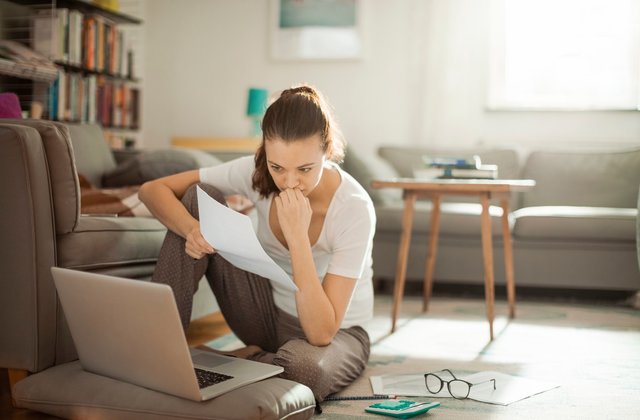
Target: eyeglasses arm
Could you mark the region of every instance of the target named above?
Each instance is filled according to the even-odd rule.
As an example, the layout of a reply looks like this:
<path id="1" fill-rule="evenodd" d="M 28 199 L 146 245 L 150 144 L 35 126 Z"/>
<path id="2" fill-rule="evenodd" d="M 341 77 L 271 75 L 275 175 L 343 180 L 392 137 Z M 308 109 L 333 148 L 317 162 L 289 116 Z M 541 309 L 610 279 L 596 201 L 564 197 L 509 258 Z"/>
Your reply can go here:
<path id="1" fill-rule="evenodd" d="M 436 372 L 436 373 L 439 372 L 446 372 L 450 375 L 455 379 L 458 379 L 453 373 L 451 370 L 447 369 L 443 369 L 441 370 Z"/>
<path id="2" fill-rule="evenodd" d="M 490 379 L 488 380 L 476 383 L 470 384 L 471 385 L 479 385 L 488 382 L 492 382 L 494 391 L 496 388 L 496 380 L 494 379 Z"/>

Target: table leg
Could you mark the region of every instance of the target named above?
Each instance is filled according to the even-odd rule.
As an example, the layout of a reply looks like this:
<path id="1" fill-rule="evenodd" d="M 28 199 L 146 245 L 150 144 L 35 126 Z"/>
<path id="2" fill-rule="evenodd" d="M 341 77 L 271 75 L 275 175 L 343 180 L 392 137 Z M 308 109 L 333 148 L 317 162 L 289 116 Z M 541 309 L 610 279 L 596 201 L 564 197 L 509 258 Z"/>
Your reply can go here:
<path id="1" fill-rule="evenodd" d="M 493 263 L 492 242 L 491 221 L 489 211 L 489 199 L 490 195 L 487 193 L 480 196 L 480 200 L 482 205 L 481 224 L 482 243 L 485 277 L 485 297 L 487 309 L 487 317 L 489 322 L 490 334 L 490 340 L 493 340 L 494 301 L 494 274 Z"/>
<path id="2" fill-rule="evenodd" d="M 411 238 L 414 207 L 416 196 L 414 193 L 405 192 L 404 199 L 404 207 L 401 236 L 397 259 L 395 284 L 394 289 L 394 294 L 392 312 L 392 323 L 391 332 L 394 332 L 402 298 L 404 291 L 404 285 L 406 277 L 407 262 L 410 242 Z"/>
<path id="3" fill-rule="evenodd" d="M 503 213 L 502 218 L 503 241 L 505 265 L 505 273 L 507 290 L 507 294 L 509 310 L 509 318 L 515 318 L 515 283 L 514 276 L 513 255 L 512 240 L 509 225 L 509 198 L 505 198 L 501 200 L 501 204 Z"/>
<path id="4" fill-rule="evenodd" d="M 435 265 L 437 250 L 437 244 L 439 233 L 440 209 L 441 197 L 439 194 L 432 198 L 432 211 L 428 250 L 425 271 L 425 275 L 423 287 L 423 312 L 426 312 L 428 308 L 428 304 L 431 296 L 433 283 L 433 276 Z"/>

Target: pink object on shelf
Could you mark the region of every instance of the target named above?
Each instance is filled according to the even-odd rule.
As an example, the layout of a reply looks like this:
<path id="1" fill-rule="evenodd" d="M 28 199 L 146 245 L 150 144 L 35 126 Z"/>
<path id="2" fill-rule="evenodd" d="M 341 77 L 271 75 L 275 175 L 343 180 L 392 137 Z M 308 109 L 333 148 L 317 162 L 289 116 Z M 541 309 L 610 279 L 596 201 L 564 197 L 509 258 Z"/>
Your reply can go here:
<path id="1" fill-rule="evenodd" d="M 22 113 L 18 96 L 14 93 L 10 92 L 6 92 L 4 93 L 0 93 L 0 118 L 22 119 Z"/>

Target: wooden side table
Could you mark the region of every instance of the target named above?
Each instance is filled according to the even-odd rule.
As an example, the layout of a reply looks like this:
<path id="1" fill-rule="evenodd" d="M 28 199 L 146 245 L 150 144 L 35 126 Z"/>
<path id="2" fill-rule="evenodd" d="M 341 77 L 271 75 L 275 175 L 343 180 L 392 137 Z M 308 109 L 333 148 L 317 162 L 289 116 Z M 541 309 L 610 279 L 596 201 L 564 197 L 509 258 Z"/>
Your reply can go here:
<path id="1" fill-rule="evenodd" d="M 482 205 L 481 220 L 481 231 L 485 284 L 485 296 L 490 333 L 490 339 L 493 340 L 494 303 L 495 298 L 492 239 L 489 207 L 491 198 L 499 198 L 503 212 L 502 219 L 502 227 L 504 246 L 505 270 L 510 318 L 515 317 L 515 286 L 511 237 L 508 220 L 510 193 L 516 191 L 527 191 L 535 186 L 535 180 L 492 180 L 470 179 L 443 179 L 425 180 L 406 178 L 388 180 L 374 180 L 371 185 L 375 188 L 399 188 L 403 190 L 404 206 L 400 244 L 398 252 L 392 312 L 392 325 L 391 332 L 395 331 L 396 321 L 404 291 L 408 256 L 411 237 L 415 201 L 420 197 L 430 198 L 433 203 L 423 293 L 423 311 L 427 310 L 431 295 L 438 240 L 441 197 L 447 195 L 478 196 Z"/>

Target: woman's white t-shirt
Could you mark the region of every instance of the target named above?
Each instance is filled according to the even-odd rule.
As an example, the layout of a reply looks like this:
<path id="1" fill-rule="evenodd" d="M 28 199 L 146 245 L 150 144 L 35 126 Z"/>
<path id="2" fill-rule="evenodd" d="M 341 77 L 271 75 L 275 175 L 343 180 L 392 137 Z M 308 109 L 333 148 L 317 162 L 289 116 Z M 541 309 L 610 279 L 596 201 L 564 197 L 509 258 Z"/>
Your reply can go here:
<path id="1" fill-rule="evenodd" d="M 369 196 L 358 182 L 332 162 L 327 163 L 339 171 L 341 182 L 333 197 L 327 212 L 322 230 L 316 243 L 312 245 L 312 252 L 319 281 L 328 273 L 355 279 L 356 285 L 342 323 L 341 329 L 356 325 L 361 325 L 372 317 L 373 309 L 372 264 L 372 246 L 376 220 L 374 208 Z M 214 186 L 225 195 L 241 194 L 254 203 L 257 214 L 257 237 L 267 254 L 292 277 L 292 271 L 290 253 L 278 240 L 271 230 L 269 223 L 269 213 L 273 196 L 262 198 L 252 187 L 252 177 L 255 167 L 253 156 L 246 156 L 217 166 L 200 169 L 200 181 Z M 275 282 L 271 282 L 275 305 L 287 313 L 297 317 L 295 293 L 287 289 Z"/>

